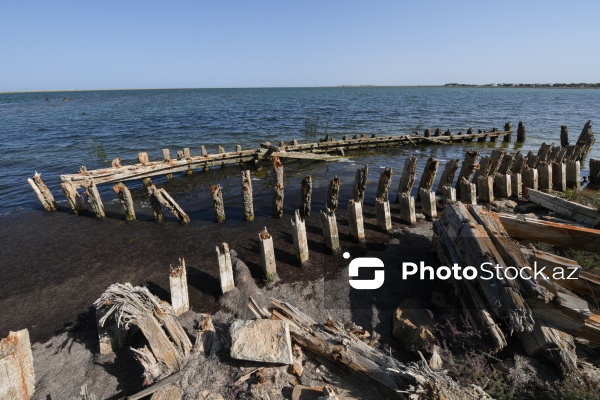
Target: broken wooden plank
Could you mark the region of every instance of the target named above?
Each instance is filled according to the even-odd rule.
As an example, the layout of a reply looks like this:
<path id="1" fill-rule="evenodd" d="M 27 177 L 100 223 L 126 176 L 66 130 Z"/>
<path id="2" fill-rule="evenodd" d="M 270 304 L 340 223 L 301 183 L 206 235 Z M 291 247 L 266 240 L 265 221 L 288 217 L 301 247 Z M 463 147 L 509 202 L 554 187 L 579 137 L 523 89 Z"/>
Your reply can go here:
<path id="1" fill-rule="evenodd" d="M 303 160 L 324 161 L 336 161 L 340 159 L 340 156 L 334 156 L 326 154 L 321 154 L 298 152 L 289 152 L 275 152 L 271 153 L 270 157 L 275 157 L 293 159 Z"/>
<path id="2" fill-rule="evenodd" d="M 168 194 L 164 188 L 160 188 L 158 189 L 154 188 L 154 193 L 159 202 L 163 205 L 177 218 L 183 223 L 189 223 L 190 219 L 189 217 L 172 197 Z"/>
<path id="3" fill-rule="evenodd" d="M 9 332 L 8 336 L 0 341 L 0 398 L 14 400 L 29 400 L 34 395 L 35 389 L 35 375 L 29 333 L 27 328 L 16 332 Z"/>
<path id="4" fill-rule="evenodd" d="M 600 217 L 600 211 L 594 208 L 577 203 L 545 193 L 535 190 L 528 190 L 527 195 L 528 200 L 543 207 L 560 214 L 567 219 L 575 221 L 594 228 L 600 228 L 593 225 L 595 225 Z"/>

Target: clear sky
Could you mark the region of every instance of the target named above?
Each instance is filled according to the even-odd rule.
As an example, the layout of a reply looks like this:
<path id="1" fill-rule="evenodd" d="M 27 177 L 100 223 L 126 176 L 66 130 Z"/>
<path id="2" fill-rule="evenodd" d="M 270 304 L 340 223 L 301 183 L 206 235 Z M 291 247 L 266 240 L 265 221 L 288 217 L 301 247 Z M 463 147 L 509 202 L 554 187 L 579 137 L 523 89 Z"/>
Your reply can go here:
<path id="1" fill-rule="evenodd" d="M 435 85 L 453 82 L 478 84 L 505 83 L 600 82 L 600 1 L 481 1 L 422 1 L 408 0 L 386 1 L 224 1 L 150 1 L 125 0 L 117 1 L 34 1 L 4 1 L 0 9 L 0 91 L 137 88 L 250 87 L 349 85 Z"/>

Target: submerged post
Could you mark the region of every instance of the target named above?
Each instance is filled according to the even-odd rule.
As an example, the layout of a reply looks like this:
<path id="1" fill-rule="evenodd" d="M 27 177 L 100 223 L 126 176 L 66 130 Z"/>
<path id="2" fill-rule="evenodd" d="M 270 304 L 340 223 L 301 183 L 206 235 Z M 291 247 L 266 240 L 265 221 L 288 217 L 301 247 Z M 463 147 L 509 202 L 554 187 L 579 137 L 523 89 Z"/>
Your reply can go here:
<path id="1" fill-rule="evenodd" d="M 384 201 L 388 201 L 389 191 L 391 185 L 393 172 L 391 167 L 386 167 L 380 176 L 377 189 L 376 198 L 380 198 Z"/>
<path id="2" fill-rule="evenodd" d="M 357 241 L 361 241 L 365 239 L 364 226 L 363 220 L 362 205 L 359 201 L 350 200 L 347 212 L 348 213 L 348 217 L 349 233 L 351 237 Z"/>
<path id="3" fill-rule="evenodd" d="M 519 121 L 517 131 L 517 142 L 524 142 L 526 137 L 526 129 L 524 123 L 521 121 Z"/>
<path id="4" fill-rule="evenodd" d="M 125 210 L 125 216 L 126 220 L 135 220 L 136 216 L 133 204 L 131 193 L 124 183 L 121 182 L 113 186 L 114 191 L 117 193 L 119 199 Z"/>
<path id="5" fill-rule="evenodd" d="M 324 242 L 326 249 L 333 253 L 340 249 L 338 231 L 336 217 L 334 211 L 328 208 L 327 207 L 325 212 L 321 210 L 320 212 L 323 229 Z"/>
<path id="6" fill-rule="evenodd" d="M 339 204 L 339 200 L 340 180 L 337 174 L 330 182 L 328 188 L 326 208 L 330 209 L 335 213 Z"/>
<path id="7" fill-rule="evenodd" d="M 54 211 L 58 209 L 58 207 L 53 196 L 50 191 L 41 179 L 40 174 L 36 171 L 33 178 L 28 178 L 28 182 L 34 191 L 39 200 L 46 211 Z"/>
<path id="8" fill-rule="evenodd" d="M 223 198 L 220 184 L 211 185 L 210 189 L 211 189 L 216 215 L 216 221 L 221 222 L 225 221 L 225 214 Z"/>
<path id="9" fill-rule="evenodd" d="M 298 210 L 296 210 L 294 214 L 294 219 L 291 220 L 292 225 L 293 229 L 293 240 L 295 252 L 297 259 L 303 264 L 308 261 L 309 257 L 309 253 L 308 249 L 306 229 L 304 220 L 302 219 Z"/>
<path id="10" fill-rule="evenodd" d="M 83 197 L 78 192 L 74 184 L 70 181 L 66 181 L 61 183 L 62 190 L 70 205 L 74 213 L 78 215 L 82 215 L 86 210 L 85 201 Z"/>
<path id="11" fill-rule="evenodd" d="M 568 131 L 568 126 L 566 125 L 562 125 L 561 128 L 560 136 L 561 140 L 561 146 L 565 147 L 568 146 L 569 146 Z"/>
<path id="12" fill-rule="evenodd" d="M 396 199 L 396 203 L 400 203 L 401 194 L 405 194 L 410 195 L 415 182 L 416 174 L 417 157 L 413 156 L 409 156 L 405 161 L 403 171 L 399 185 Z"/>
<path id="13" fill-rule="evenodd" d="M 244 215 L 246 221 L 254 221 L 253 197 L 253 193 L 250 170 L 245 170 L 247 171 L 242 171 L 242 185 L 243 201 Z"/>
<path id="14" fill-rule="evenodd" d="M 416 217 L 414 197 L 413 197 L 403 192 L 400 196 L 400 205 L 399 209 L 400 213 L 400 218 L 402 222 L 412 225 L 416 223 Z"/>
<path id="15" fill-rule="evenodd" d="M 378 227 L 387 233 L 392 229 L 390 206 L 389 201 L 381 198 L 376 198 L 375 209 L 376 207 L 376 215 Z"/>
<path id="16" fill-rule="evenodd" d="M 261 257 L 261 265 L 266 277 L 272 279 L 276 278 L 276 262 L 274 250 L 273 239 L 271 235 L 268 232 L 266 226 L 259 234 L 259 245 Z"/>
<path id="17" fill-rule="evenodd" d="M 600 159 L 590 159 L 589 164 L 590 174 L 589 179 L 589 183 L 593 185 L 600 185 Z"/>
<path id="18" fill-rule="evenodd" d="M 302 217 L 310 217 L 311 207 L 312 185 L 312 179 L 310 175 L 308 175 L 302 180 L 301 185 L 301 200 L 300 213 Z"/>
<path id="19" fill-rule="evenodd" d="M 274 187 L 273 198 L 273 209 L 274 217 L 279 218 L 283 216 L 284 187 L 283 176 L 284 178 L 284 171 L 283 166 L 279 159 L 279 157 L 275 157 L 273 164 L 273 174 L 275 183 Z"/>
<path id="20" fill-rule="evenodd" d="M 220 280 L 222 292 L 224 294 L 230 291 L 235 289 L 232 264 L 230 251 L 227 243 L 223 243 L 220 249 L 217 245 L 216 249 L 218 258 Z"/>
<path id="21" fill-rule="evenodd" d="M 368 170 L 368 165 L 364 164 L 366 165 L 362 168 L 358 168 L 356 171 L 355 180 L 353 190 L 353 200 L 362 204 L 363 204 L 367 180 Z"/>
<path id="22" fill-rule="evenodd" d="M 105 217 L 105 213 L 103 204 L 96 186 L 93 179 L 85 179 L 85 192 L 88 197 L 88 202 L 97 217 L 101 218 Z"/>
<path id="23" fill-rule="evenodd" d="M 169 277 L 171 298 L 171 302 L 174 312 L 178 316 L 189 310 L 189 299 L 186 267 L 184 258 L 179 258 L 179 264 L 174 267 L 170 265 L 170 273 Z"/>

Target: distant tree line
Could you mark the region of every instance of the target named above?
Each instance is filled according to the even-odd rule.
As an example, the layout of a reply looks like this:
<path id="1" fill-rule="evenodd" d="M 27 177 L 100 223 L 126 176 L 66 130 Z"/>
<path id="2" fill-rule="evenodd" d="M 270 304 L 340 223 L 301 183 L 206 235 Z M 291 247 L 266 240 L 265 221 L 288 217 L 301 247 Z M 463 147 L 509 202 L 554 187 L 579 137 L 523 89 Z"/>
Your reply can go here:
<path id="1" fill-rule="evenodd" d="M 511 87 L 548 88 L 600 88 L 600 83 L 546 83 L 542 84 L 522 83 L 498 83 L 478 85 L 472 84 L 448 83 L 443 86 L 450 87 Z"/>

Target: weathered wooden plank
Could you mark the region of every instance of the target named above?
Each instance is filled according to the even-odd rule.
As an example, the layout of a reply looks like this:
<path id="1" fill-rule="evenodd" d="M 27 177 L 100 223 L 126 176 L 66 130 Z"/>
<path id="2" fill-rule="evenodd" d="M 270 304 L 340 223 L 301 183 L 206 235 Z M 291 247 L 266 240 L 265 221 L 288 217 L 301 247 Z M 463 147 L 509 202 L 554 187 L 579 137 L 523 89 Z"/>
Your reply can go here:
<path id="1" fill-rule="evenodd" d="M 190 309 L 187 280 L 187 274 L 184 257 L 179 259 L 179 264 L 175 266 L 170 266 L 170 272 L 169 276 L 171 299 L 171 303 L 174 311 L 177 317 Z"/>
<path id="2" fill-rule="evenodd" d="M 550 210 L 557 212 L 567 219 L 584 224 L 590 227 L 596 228 L 600 228 L 600 227 L 594 226 L 600 217 L 600 213 L 597 209 L 554 196 L 553 195 L 535 190 L 528 190 L 527 194 L 528 200 Z"/>

